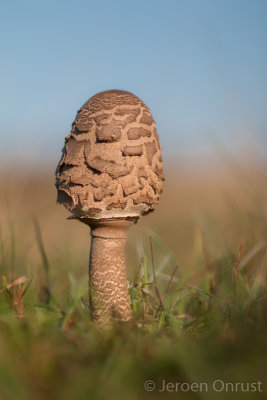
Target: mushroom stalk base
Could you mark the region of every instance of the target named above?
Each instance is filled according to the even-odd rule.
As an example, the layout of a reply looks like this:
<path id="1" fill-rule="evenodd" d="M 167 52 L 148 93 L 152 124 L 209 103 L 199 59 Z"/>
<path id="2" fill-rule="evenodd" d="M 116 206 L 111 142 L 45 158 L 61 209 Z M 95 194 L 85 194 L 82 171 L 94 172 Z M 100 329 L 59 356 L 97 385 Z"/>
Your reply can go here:
<path id="1" fill-rule="evenodd" d="M 113 320 L 121 320 L 126 321 L 131 318 L 131 308 L 129 298 L 125 262 L 125 247 L 128 227 L 135 221 L 132 220 L 87 220 L 86 222 L 91 228 L 91 234 L 92 238 L 91 245 L 89 269 L 89 296 L 93 319 L 94 322 L 107 322 Z"/>

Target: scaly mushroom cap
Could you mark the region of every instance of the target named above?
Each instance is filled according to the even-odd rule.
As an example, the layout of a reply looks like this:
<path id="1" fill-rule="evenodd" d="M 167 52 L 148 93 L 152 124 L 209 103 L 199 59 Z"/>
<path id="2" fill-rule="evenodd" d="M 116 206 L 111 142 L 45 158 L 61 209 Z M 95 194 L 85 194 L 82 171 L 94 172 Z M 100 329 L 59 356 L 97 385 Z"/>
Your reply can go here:
<path id="1" fill-rule="evenodd" d="M 161 150 L 155 124 L 149 109 L 138 97 L 128 92 L 119 90 L 112 90 L 99 93 L 89 99 L 78 112 L 70 133 L 66 138 L 62 156 L 56 171 L 56 186 L 58 190 L 58 202 L 63 204 L 76 217 L 81 218 L 86 217 L 95 219 L 139 216 L 152 210 L 159 199 L 164 178 L 162 166 Z"/>

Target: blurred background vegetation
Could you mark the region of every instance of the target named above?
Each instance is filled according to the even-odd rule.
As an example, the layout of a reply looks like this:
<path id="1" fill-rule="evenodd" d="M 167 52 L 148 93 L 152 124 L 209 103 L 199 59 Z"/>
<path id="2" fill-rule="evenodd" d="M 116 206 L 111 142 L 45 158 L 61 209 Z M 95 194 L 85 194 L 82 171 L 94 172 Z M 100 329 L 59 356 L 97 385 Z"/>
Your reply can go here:
<path id="1" fill-rule="evenodd" d="M 33 173 L 13 171 L 1 175 L 0 204 L 1 240 L 0 249 L 1 290 L 0 295 L 0 377 L 1 399 L 86 399 L 90 397 L 96 399 L 180 398 L 190 399 L 237 398 L 264 398 L 267 393 L 221 392 L 158 392 L 164 378 L 168 382 L 207 382 L 211 389 L 214 380 L 220 379 L 226 382 L 264 382 L 266 378 L 266 321 L 267 214 L 266 171 L 248 164 L 236 165 L 225 159 L 225 163 L 214 162 L 208 167 L 188 168 L 182 165 L 164 171 L 167 177 L 161 201 L 154 213 L 143 218 L 130 229 L 127 246 L 127 269 L 134 319 L 130 324 L 117 324 L 106 330 L 94 326 L 90 320 L 87 293 L 90 238 L 88 227 L 76 221 L 67 220 L 68 213 L 62 206 L 56 205 L 56 193 L 52 170 Z M 151 392 L 144 391 L 144 383 L 148 378 L 156 381 L 156 390 Z M 153 267 L 156 274 L 156 287 L 153 275 Z M 154 262 L 152 266 L 151 243 Z"/>

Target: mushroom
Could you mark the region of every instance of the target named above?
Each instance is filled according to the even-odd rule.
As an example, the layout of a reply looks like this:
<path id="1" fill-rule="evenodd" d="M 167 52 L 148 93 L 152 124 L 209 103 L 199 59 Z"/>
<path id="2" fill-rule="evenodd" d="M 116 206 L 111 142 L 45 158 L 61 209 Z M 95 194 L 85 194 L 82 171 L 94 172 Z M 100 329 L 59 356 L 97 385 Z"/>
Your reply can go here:
<path id="1" fill-rule="evenodd" d="M 164 178 L 162 165 L 161 150 L 155 124 L 149 109 L 138 97 L 129 92 L 118 90 L 110 90 L 96 94 L 85 103 L 78 112 L 70 133 L 66 138 L 61 158 L 56 171 L 56 185 L 58 193 L 57 201 L 65 206 L 72 214 L 71 218 L 76 218 L 90 226 L 92 235 L 89 270 L 89 295 L 93 318 L 95 322 L 115 320 L 129 320 L 131 316 L 125 265 L 125 249 L 127 229 L 143 215 L 153 210 L 160 197 Z"/>

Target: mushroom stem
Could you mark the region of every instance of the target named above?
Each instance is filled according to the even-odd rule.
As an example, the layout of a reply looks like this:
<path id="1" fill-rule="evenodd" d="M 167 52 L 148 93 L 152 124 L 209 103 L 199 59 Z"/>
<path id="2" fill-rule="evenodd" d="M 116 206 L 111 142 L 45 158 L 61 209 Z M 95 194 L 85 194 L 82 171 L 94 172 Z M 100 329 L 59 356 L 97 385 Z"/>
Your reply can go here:
<path id="1" fill-rule="evenodd" d="M 129 320 L 131 317 L 131 309 L 128 292 L 127 280 L 125 262 L 125 250 L 127 230 L 135 219 L 125 219 L 93 220 L 89 219 L 85 221 L 91 228 L 91 234 L 92 238 L 91 245 L 89 269 L 89 296 L 93 319 L 94 322 L 106 322 L 112 320 Z"/>

